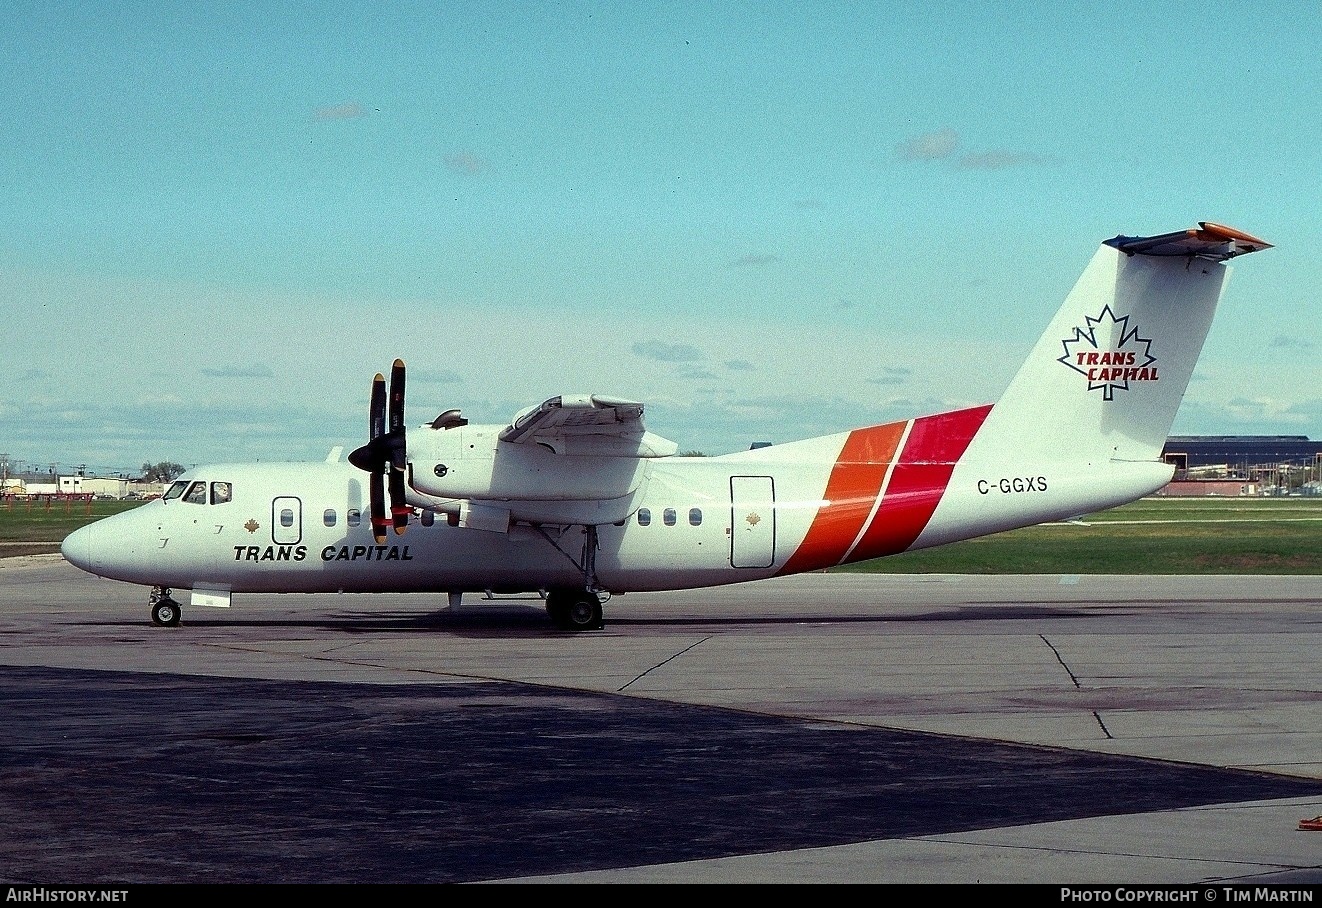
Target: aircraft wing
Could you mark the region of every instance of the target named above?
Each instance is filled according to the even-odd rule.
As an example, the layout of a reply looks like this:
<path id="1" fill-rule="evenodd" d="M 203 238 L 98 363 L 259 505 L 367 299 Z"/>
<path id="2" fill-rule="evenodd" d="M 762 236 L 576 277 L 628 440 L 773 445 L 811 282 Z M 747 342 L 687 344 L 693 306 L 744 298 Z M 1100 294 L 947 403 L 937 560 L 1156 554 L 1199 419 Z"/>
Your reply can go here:
<path id="1" fill-rule="evenodd" d="M 679 445 L 646 430 L 643 421 L 644 404 L 602 395 L 562 395 L 521 410 L 499 434 L 500 442 L 523 444 L 539 444 L 559 454 L 646 458 L 670 456 L 677 452 Z"/>

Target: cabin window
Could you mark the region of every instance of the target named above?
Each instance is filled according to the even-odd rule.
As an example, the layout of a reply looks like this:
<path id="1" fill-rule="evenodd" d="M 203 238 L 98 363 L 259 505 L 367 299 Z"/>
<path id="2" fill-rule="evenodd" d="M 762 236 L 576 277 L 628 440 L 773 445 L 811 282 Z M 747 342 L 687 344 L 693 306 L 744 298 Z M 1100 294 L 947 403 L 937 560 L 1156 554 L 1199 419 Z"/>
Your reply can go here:
<path id="1" fill-rule="evenodd" d="M 361 511 L 356 508 L 349 508 L 346 514 L 346 521 L 349 527 L 358 527 L 361 522 Z"/>
<path id="2" fill-rule="evenodd" d="M 650 525 L 651 519 L 650 509 L 646 508 L 640 508 L 637 513 L 637 518 L 639 526 L 646 526 Z"/>
<path id="3" fill-rule="evenodd" d="M 281 510 L 280 515 L 280 523 L 282 527 L 292 527 L 294 524 L 294 514 L 292 509 L 286 508 Z"/>
<path id="4" fill-rule="evenodd" d="M 435 513 L 432 511 L 427 509 L 423 509 L 420 518 L 420 523 L 424 526 L 428 527 L 433 526 L 435 519 Z"/>
<path id="5" fill-rule="evenodd" d="M 232 485 L 228 482 L 213 482 L 211 485 L 211 504 L 222 504 L 227 503 L 232 500 Z"/>
<path id="6" fill-rule="evenodd" d="M 188 485 L 186 481 L 177 481 L 172 483 L 163 496 L 163 500 L 169 500 L 177 498 L 183 494 Z"/>
<path id="7" fill-rule="evenodd" d="M 192 484 L 185 495 L 183 500 L 188 503 L 205 504 L 207 499 L 207 484 L 201 481 L 197 481 Z"/>
<path id="8" fill-rule="evenodd" d="M 702 519 L 702 513 L 700 508 L 690 508 L 688 517 L 690 525 L 695 526 L 701 525 Z"/>
<path id="9" fill-rule="evenodd" d="M 663 521 L 666 526 L 675 526 L 677 521 L 677 516 L 675 508 L 666 508 L 663 513 Z"/>
<path id="10" fill-rule="evenodd" d="M 323 522 L 326 527 L 333 527 L 336 525 L 337 517 L 336 511 L 333 509 L 325 509 L 323 516 Z"/>

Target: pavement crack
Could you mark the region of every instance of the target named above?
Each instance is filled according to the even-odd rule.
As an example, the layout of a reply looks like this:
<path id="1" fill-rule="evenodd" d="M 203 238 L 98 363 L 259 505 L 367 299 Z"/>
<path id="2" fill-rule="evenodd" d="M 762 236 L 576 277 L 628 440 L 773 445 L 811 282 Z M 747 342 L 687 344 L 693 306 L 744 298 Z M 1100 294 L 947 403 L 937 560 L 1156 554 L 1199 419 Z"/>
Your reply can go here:
<path id="1" fill-rule="evenodd" d="M 1081 685 L 1078 679 L 1061 656 L 1059 652 L 1043 634 L 1038 636 L 1051 650 L 1061 665 L 1069 675 L 1076 689 L 1081 689 Z"/>
<path id="2" fill-rule="evenodd" d="M 1043 635 L 1039 635 L 1040 639 L 1049 647 L 1061 665 L 1069 675 L 1076 689 L 1081 690 L 1083 686 L 1053 644 Z M 1094 709 L 1090 712 L 1106 738 L 1114 740 L 1114 736 L 1110 733 L 1098 711 Z"/>
<path id="3" fill-rule="evenodd" d="M 1092 714 L 1107 739 L 1114 739 L 1114 736 L 1110 733 L 1097 710 L 1093 710 Z"/>
<path id="4" fill-rule="evenodd" d="M 691 651 L 703 643 L 710 639 L 712 635 L 709 635 L 678 652 L 636 676 L 624 685 L 617 689 L 617 692 L 622 692 L 630 686 L 644 677 L 651 672 L 663 666 L 677 658 Z"/>

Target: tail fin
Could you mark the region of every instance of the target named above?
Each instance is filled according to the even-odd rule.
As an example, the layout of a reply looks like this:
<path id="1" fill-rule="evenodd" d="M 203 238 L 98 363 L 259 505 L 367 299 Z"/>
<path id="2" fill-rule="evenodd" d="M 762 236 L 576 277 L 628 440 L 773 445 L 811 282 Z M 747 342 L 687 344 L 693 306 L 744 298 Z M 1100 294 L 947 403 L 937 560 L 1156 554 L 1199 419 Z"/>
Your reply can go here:
<path id="1" fill-rule="evenodd" d="M 1200 353 L 1230 269 L 1224 263 L 1234 256 L 1267 248 L 1271 245 L 1230 228 L 1202 221 L 1198 228 L 1150 237 L 1118 236 L 1102 244 L 1027 360 L 993 408 L 969 453 L 973 459 L 998 459 L 1009 453 L 1022 460 L 1090 462 L 1158 460 Z"/>

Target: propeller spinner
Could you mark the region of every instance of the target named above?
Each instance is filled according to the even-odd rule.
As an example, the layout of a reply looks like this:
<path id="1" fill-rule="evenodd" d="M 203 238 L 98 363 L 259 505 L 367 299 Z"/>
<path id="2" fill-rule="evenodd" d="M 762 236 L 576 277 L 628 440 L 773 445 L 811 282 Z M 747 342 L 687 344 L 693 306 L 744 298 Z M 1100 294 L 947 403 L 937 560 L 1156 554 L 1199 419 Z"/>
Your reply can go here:
<path id="1" fill-rule="evenodd" d="M 352 465 L 370 474 L 370 513 L 374 538 L 379 545 L 386 540 L 386 527 L 392 523 L 397 536 L 405 531 L 411 510 L 405 499 L 404 472 L 407 468 L 406 438 L 403 417 L 405 382 L 405 368 L 402 360 L 396 359 L 392 366 L 388 396 L 385 377 L 379 373 L 373 378 L 369 411 L 369 441 L 350 454 L 348 459 Z M 387 474 L 390 500 L 390 518 L 386 516 L 385 489 Z"/>

